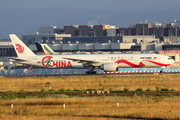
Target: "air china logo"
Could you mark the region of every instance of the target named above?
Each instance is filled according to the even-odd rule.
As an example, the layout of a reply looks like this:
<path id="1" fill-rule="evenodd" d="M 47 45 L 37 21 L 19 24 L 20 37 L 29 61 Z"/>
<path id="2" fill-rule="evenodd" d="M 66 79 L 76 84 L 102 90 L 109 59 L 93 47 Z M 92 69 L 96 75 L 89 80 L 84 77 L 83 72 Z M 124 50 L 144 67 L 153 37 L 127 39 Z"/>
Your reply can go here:
<path id="1" fill-rule="evenodd" d="M 21 54 L 22 53 L 24 52 L 24 47 L 19 44 L 17 44 L 15 43 L 16 48 L 17 52 Z"/>
<path id="2" fill-rule="evenodd" d="M 42 65 L 45 67 L 49 68 L 56 67 L 56 68 L 61 67 L 72 67 L 71 62 L 72 61 L 53 61 L 53 57 L 51 56 L 47 56 L 43 58 L 42 61 Z"/>

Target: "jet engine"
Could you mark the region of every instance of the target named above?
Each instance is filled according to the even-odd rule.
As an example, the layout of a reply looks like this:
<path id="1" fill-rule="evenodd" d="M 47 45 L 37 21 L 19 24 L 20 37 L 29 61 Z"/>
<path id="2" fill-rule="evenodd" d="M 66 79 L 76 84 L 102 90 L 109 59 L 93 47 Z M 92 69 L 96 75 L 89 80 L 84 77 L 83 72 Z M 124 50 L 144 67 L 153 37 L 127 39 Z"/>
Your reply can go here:
<path id="1" fill-rule="evenodd" d="M 117 67 L 115 66 L 118 64 L 114 63 L 106 63 L 102 65 L 101 68 L 103 70 L 107 72 L 112 72 L 117 71 Z"/>

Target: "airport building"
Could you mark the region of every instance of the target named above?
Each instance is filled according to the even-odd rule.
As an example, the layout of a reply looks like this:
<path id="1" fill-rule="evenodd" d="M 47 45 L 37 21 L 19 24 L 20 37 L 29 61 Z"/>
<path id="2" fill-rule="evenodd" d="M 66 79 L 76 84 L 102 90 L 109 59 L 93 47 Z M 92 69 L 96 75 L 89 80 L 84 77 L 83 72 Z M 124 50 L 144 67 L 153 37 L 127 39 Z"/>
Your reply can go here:
<path id="1" fill-rule="evenodd" d="M 155 35 L 146 35 L 124 36 L 126 35 L 120 36 L 116 36 L 116 28 L 115 26 L 105 25 L 83 26 L 71 25 L 73 26 L 64 26 L 64 33 L 58 34 L 54 32 L 58 32 L 57 27 L 53 26 L 47 27 L 40 27 L 37 32 L 36 35 L 23 35 L 22 38 L 23 42 L 27 45 L 35 52 L 37 51 L 35 44 L 35 40 L 36 41 L 43 43 L 47 43 L 54 51 L 59 52 L 66 52 L 87 51 L 129 51 L 133 50 L 138 51 L 138 50 L 142 51 L 146 50 L 144 51 L 150 50 L 150 48 L 148 49 L 144 48 L 140 49 L 131 49 L 131 45 L 132 46 L 138 45 L 137 46 L 144 44 L 144 47 L 146 44 L 153 43 L 159 43 L 159 39 L 156 38 Z M 152 46 L 151 51 L 155 50 Z"/>
<path id="2" fill-rule="evenodd" d="M 127 28 L 117 28 L 116 26 L 106 25 L 72 25 L 64 26 L 63 29 L 57 28 L 56 26 L 40 27 L 39 28 L 36 34 L 32 35 L 22 35 L 22 41 L 32 50 L 36 53 L 37 49 L 34 42 L 38 41 L 42 43 L 46 43 L 56 52 L 89 52 L 106 53 L 110 53 L 117 52 L 121 53 L 125 51 L 129 53 L 142 52 L 147 52 L 151 51 L 157 53 L 164 53 L 159 51 L 176 50 L 180 50 L 180 27 L 175 24 L 177 23 L 160 24 L 162 23 L 148 24 L 149 23 L 141 24 L 143 23 L 131 26 Z M 4 41 L 0 41 L 0 52 L 1 56 L 0 58 L 0 62 L 4 62 L 3 64 L 8 61 L 7 57 L 15 57 L 16 54 L 12 45 L 9 39 Z M 178 53 L 173 53 L 174 59 L 179 63 Z"/>

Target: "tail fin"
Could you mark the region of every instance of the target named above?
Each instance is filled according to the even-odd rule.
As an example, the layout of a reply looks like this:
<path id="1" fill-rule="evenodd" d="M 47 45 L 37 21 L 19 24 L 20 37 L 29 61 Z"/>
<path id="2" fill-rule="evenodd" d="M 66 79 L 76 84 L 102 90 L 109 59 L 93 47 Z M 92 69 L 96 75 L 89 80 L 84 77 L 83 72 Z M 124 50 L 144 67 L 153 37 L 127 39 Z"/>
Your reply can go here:
<path id="1" fill-rule="evenodd" d="M 18 57 L 35 56 L 35 54 L 21 41 L 15 34 L 11 34 L 9 35 L 15 50 Z"/>
<path id="2" fill-rule="evenodd" d="M 46 55 L 47 54 L 54 54 L 54 51 L 46 44 L 41 44 L 42 47 Z"/>
<path id="3" fill-rule="evenodd" d="M 48 55 L 50 54 L 54 54 L 54 51 L 46 44 L 40 44 L 39 42 L 35 42 L 36 46 L 38 50 L 38 52 L 43 52 Z"/>
<path id="4" fill-rule="evenodd" d="M 37 48 L 38 52 L 45 54 L 45 53 L 40 43 L 36 41 L 35 44 Z"/>
<path id="5" fill-rule="evenodd" d="M 38 52 L 44 52 L 44 54 L 49 55 L 50 54 L 54 54 L 54 51 L 46 44 L 42 44 L 38 42 L 35 42 L 36 46 L 38 50 Z"/>

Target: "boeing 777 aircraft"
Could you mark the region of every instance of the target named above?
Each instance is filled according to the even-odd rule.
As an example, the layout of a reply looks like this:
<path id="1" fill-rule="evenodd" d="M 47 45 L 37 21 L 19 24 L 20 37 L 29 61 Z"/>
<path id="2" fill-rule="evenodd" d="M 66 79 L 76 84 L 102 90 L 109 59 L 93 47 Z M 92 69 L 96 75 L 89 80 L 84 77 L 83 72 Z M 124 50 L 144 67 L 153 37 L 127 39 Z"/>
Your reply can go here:
<path id="1" fill-rule="evenodd" d="M 48 68 L 60 68 L 58 69 L 67 68 L 79 68 L 86 69 L 90 70 L 85 73 L 88 74 L 96 74 L 96 72 L 92 70 L 96 68 L 101 69 L 107 72 L 111 72 L 116 71 L 120 68 L 133 67 L 163 67 L 168 66 L 174 63 L 174 60 L 168 56 L 157 54 L 81 54 L 75 55 L 77 54 L 71 55 L 36 55 L 18 38 L 15 34 L 11 34 L 9 35 L 13 45 L 18 57 L 14 57 L 9 59 L 13 59 L 22 64 L 25 64 L 33 66 Z"/>

